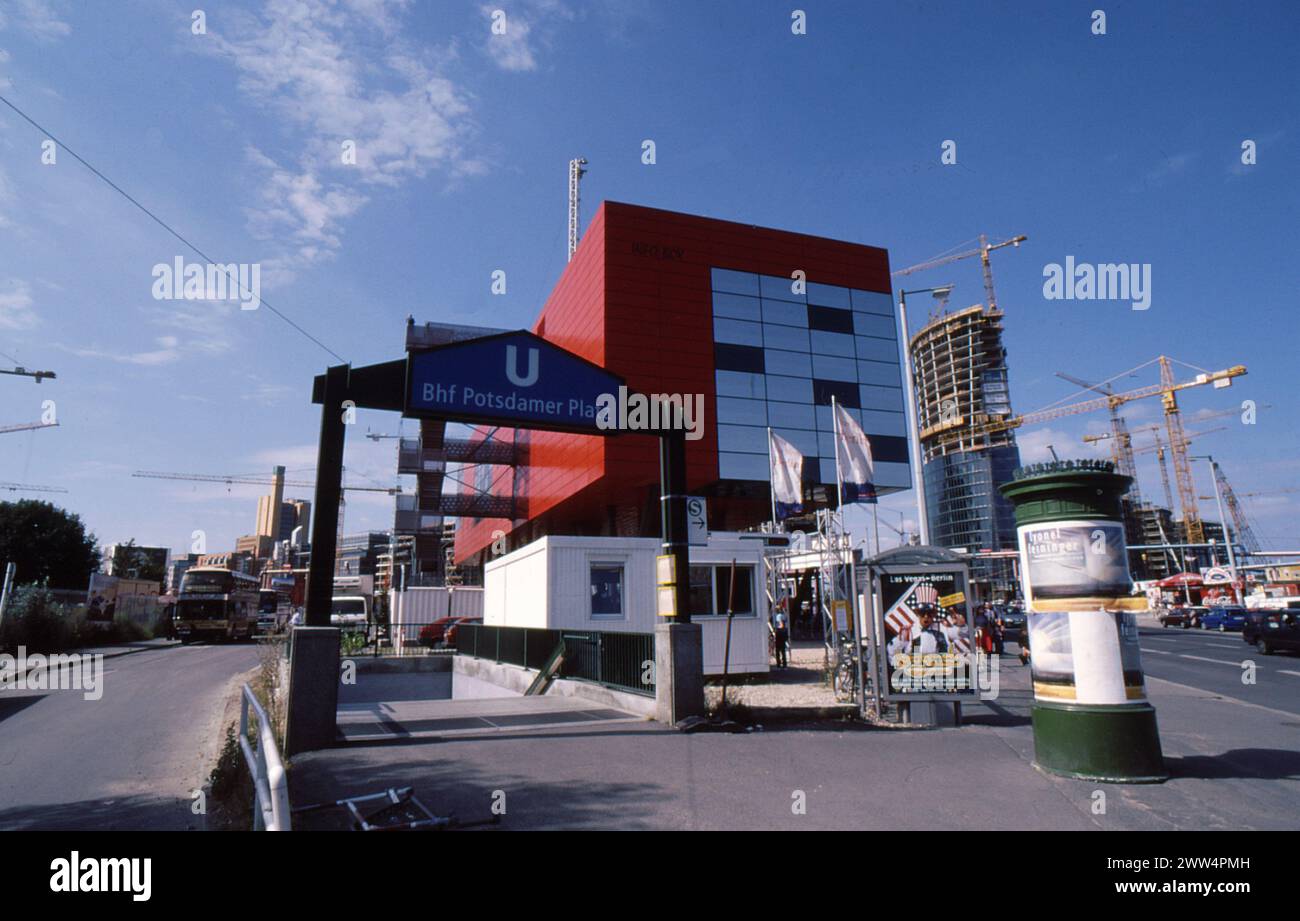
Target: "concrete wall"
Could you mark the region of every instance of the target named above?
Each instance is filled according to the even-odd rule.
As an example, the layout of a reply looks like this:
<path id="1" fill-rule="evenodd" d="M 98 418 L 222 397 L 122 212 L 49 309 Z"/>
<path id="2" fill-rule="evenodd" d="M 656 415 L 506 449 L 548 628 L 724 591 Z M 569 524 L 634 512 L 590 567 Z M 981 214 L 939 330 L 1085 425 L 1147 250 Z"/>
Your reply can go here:
<path id="1" fill-rule="evenodd" d="M 556 679 L 545 692 L 549 696 L 563 696 L 579 698 L 601 705 L 618 709 L 648 718 L 654 718 L 656 705 L 655 698 L 618 691 L 594 684 L 564 679 Z M 456 655 L 454 659 L 453 672 L 457 675 L 462 675 L 489 682 L 520 694 L 525 692 L 537 675 L 536 671 L 512 665 L 493 662 L 485 659 Z"/>

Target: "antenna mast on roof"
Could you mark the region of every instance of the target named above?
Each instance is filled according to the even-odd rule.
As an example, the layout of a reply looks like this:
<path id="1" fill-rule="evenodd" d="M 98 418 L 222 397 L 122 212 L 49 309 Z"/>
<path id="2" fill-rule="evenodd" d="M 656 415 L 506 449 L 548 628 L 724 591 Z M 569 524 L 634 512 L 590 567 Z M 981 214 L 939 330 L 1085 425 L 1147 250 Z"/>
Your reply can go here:
<path id="1" fill-rule="evenodd" d="M 587 171 L 585 167 L 588 161 L 584 158 L 576 158 L 569 161 L 568 200 L 568 261 L 572 260 L 578 244 L 580 199 L 579 188 L 580 179 Z"/>

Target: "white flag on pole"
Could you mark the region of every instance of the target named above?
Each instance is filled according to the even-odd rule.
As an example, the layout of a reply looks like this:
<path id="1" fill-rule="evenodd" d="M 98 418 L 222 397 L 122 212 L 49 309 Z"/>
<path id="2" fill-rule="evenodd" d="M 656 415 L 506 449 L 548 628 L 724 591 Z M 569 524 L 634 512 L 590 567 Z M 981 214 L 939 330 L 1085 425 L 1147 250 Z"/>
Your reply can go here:
<path id="1" fill-rule="evenodd" d="M 802 475 L 803 457 L 796 447 L 775 433 L 769 431 L 770 475 L 777 521 L 802 512 Z"/>
<path id="2" fill-rule="evenodd" d="M 838 435 L 836 447 L 842 484 L 843 499 L 845 503 L 859 502 L 876 503 L 877 497 L 874 482 L 874 464 L 869 440 L 858 423 L 844 407 L 837 403 L 834 409 L 836 416 Z"/>

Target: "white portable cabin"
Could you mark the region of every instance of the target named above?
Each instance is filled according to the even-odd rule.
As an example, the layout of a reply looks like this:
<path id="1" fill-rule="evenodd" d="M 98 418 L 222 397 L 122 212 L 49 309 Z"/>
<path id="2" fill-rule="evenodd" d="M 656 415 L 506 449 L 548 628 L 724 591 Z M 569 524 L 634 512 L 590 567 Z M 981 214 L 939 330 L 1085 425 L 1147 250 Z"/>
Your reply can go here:
<path id="1" fill-rule="evenodd" d="M 484 572 L 484 625 L 621 632 L 652 633 L 659 618 L 656 614 L 655 557 L 662 552 L 658 538 L 547 536 L 486 564 Z M 691 618 L 702 627 L 704 674 L 722 675 L 726 636 L 726 614 L 732 559 L 736 560 L 736 611 L 732 622 L 729 674 L 769 672 L 768 637 L 769 614 L 763 564 L 764 534 L 713 533 L 707 546 L 690 547 L 692 611 L 708 610 Z"/>

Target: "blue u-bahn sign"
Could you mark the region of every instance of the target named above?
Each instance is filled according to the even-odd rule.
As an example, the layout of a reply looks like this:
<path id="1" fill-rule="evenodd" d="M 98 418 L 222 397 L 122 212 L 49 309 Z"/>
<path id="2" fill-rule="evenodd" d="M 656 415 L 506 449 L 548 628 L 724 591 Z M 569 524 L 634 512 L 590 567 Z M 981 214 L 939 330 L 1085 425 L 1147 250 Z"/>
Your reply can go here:
<path id="1" fill-rule="evenodd" d="M 617 394 L 623 380 L 610 372 L 527 331 L 514 331 L 408 353 L 404 415 L 506 425 L 523 428 L 612 434 L 596 425 L 597 401 L 602 394 Z"/>

